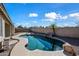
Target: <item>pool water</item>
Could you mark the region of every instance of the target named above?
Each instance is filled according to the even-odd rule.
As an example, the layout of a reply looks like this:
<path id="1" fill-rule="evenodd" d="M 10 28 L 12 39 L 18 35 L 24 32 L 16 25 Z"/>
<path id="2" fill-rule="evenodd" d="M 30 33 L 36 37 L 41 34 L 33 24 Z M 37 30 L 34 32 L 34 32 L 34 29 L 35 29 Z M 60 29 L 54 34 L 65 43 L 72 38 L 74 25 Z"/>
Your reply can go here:
<path id="1" fill-rule="evenodd" d="M 27 49 L 32 50 L 39 49 L 40 50 L 49 51 L 62 50 L 63 49 L 62 46 L 63 43 L 60 41 L 53 39 L 46 38 L 42 36 L 34 35 L 27 35 L 29 36 L 25 35 L 24 37 L 28 39 L 28 45 L 26 47 Z"/>

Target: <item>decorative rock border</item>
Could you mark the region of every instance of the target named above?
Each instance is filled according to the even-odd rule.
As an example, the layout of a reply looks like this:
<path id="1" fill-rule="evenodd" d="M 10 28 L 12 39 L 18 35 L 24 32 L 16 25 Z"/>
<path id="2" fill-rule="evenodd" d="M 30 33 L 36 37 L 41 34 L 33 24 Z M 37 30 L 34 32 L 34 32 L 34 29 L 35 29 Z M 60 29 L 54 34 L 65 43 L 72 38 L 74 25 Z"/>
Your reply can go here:
<path id="1" fill-rule="evenodd" d="M 75 52 L 73 47 L 68 43 L 65 43 L 64 45 L 63 43 L 64 53 L 70 56 L 76 56 L 76 52 Z"/>

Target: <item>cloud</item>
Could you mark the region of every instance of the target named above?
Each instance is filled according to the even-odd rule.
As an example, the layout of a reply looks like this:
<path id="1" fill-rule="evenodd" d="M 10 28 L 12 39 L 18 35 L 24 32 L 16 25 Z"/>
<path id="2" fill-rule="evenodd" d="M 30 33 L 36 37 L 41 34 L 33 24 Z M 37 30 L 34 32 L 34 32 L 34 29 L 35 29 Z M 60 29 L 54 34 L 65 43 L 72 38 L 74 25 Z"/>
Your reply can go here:
<path id="1" fill-rule="evenodd" d="M 29 17 L 37 17 L 39 15 L 36 13 L 31 13 L 30 12 Z"/>
<path id="2" fill-rule="evenodd" d="M 62 20 L 64 22 L 62 26 L 62 24 L 58 24 L 58 26 L 64 27 L 68 26 L 67 27 L 69 26 L 70 27 L 74 26 L 73 27 L 77 26 L 76 22 L 75 24 L 75 19 L 77 21 L 79 18 L 79 12 L 72 13 L 64 15 L 63 15 L 59 13 L 52 12 L 50 13 L 46 13 L 45 15 L 46 19 L 44 19 L 44 21 L 57 22 Z M 71 22 L 71 20 L 72 20 L 72 21 Z M 66 23 L 66 21 L 67 21 L 67 22 Z"/>
<path id="3" fill-rule="evenodd" d="M 69 16 L 64 16 L 60 19 L 67 19 L 68 17 Z"/>
<path id="4" fill-rule="evenodd" d="M 68 18 L 68 16 L 66 15 L 64 16 L 60 14 L 58 14 L 57 17 L 57 19 L 63 19 L 64 20 Z"/>
<path id="5" fill-rule="evenodd" d="M 69 17 L 67 16 L 63 16 L 60 14 L 58 14 L 54 12 L 49 12 L 51 13 L 47 13 L 46 12 L 45 17 L 52 19 L 67 19 Z"/>
<path id="6" fill-rule="evenodd" d="M 54 12 L 50 12 L 52 13 L 47 13 L 46 12 L 45 17 L 52 19 L 56 19 L 57 18 L 57 14 Z"/>
<path id="7" fill-rule="evenodd" d="M 44 20 L 49 21 L 57 20 L 58 18 L 58 20 L 61 19 L 67 19 L 69 17 L 67 16 L 63 16 L 60 14 L 58 14 L 54 12 L 49 12 L 51 13 L 45 13 L 45 17 L 48 18 Z"/>
<path id="8" fill-rule="evenodd" d="M 75 13 L 69 14 L 69 17 L 73 17 L 77 19 L 79 19 L 79 12 L 77 13 Z"/>

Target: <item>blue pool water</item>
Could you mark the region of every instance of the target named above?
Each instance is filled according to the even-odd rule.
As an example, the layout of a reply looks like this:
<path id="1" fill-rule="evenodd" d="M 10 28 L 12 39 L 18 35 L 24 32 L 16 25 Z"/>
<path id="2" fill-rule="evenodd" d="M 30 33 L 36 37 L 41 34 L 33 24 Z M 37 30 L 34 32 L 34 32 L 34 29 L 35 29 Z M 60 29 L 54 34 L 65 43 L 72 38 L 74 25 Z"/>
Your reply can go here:
<path id="1" fill-rule="evenodd" d="M 60 41 L 52 39 L 46 38 L 41 36 L 33 35 L 27 35 L 29 36 L 26 35 L 23 37 L 28 38 L 28 45 L 26 47 L 27 49 L 32 50 L 38 49 L 46 51 L 50 51 L 61 50 L 63 49 L 62 46 L 63 43 Z"/>

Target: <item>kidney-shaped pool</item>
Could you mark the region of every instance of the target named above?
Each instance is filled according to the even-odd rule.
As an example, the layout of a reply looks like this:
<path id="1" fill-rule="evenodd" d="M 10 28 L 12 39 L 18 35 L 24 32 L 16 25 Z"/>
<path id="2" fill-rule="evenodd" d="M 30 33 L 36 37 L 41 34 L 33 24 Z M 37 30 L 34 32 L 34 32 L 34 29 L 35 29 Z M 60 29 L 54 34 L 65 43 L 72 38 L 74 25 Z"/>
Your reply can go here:
<path id="1" fill-rule="evenodd" d="M 62 44 L 63 45 L 65 43 L 59 40 L 46 37 L 38 35 L 23 35 L 20 37 L 23 37 L 27 39 L 28 39 L 28 43 L 25 47 L 30 50 L 34 50 L 37 49 L 47 51 L 52 51 L 63 50 Z"/>

